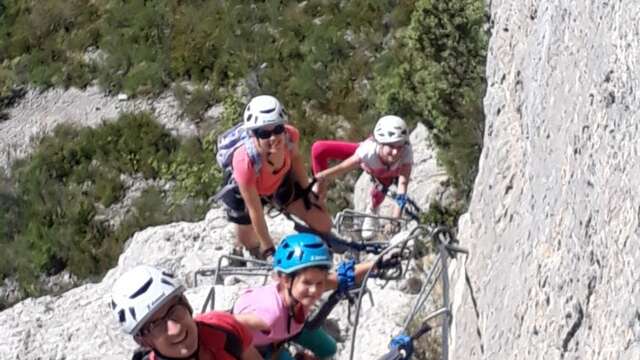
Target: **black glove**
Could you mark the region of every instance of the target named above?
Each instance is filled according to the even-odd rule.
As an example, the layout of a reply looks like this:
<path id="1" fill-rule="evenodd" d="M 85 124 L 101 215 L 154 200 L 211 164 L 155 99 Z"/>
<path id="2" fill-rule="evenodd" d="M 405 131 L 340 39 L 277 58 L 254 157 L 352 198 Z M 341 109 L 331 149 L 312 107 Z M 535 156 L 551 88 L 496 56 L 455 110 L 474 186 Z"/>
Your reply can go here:
<path id="1" fill-rule="evenodd" d="M 384 255 L 377 260 L 375 266 L 379 270 L 383 270 L 395 268 L 401 265 L 402 255 L 401 257 L 401 253 L 398 249 L 397 251 L 392 251 Z"/>

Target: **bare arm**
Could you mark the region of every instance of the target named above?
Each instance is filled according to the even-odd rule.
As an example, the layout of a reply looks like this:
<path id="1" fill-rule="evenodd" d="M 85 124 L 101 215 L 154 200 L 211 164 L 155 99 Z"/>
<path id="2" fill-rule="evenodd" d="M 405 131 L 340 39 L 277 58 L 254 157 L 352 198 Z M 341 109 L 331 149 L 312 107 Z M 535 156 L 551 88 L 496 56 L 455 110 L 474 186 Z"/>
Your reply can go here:
<path id="1" fill-rule="evenodd" d="M 244 313 L 242 314 L 234 314 L 234 316 L 239 323 L 252 330 L 261 331 L 270 331 L 269 325 L 263 320 L 259 317 L 253 313 Z"/>
<path id="2" fill-rule="evenodd" d="M 263 358 L 260 353 L 256 350 L 254 346 L 249 346 L 241 355 L 241 359 L 244 360 L 263 360 Z"/>
<path id="3" fill-rule="evenodd" d="M 325 198 L 328 186 L 332 179 L 343 175 L 350 171 L 357 169 L 360 163 L 360 158 L 355 154 L 354 154 L 337 165 L 320 172 L 315 175 L 318 183 L 317 189 L 316 191 L 322 200 Z"/>
<path id="4" fill-rule="evenodd" d="M 401 173 L 398 178 L 398 189 L 397 194 L 407 194 L 408 186 L 412 169 L 412 166 L 407 166 Z M 401 208 L 396 204 L 395 209 L 394 207 L 393 217 L 399 218 L 401 214 Z"/>
<path id="5" fill-rule="evenodd" d="M 253 186 L 239 185 L 239 189 L 250 217 L 254 229 L 258 237 L 261 247 L 260 245 L 262 251 L 274 246 L 274 243 L 270 236 L 264 215 L 262 204 L 257 189 Z"/>
<path id="6" fill-rule="evenodd" d="M 400 174 L 398 178 L 398 193 L 401 194 L 406 194 L 408 189 L 408 184 L 409 184 L 412 168 L 411 166 L 407 166 Z"/>
<path id="7" fill-rule="evenodd" d="M 339 177 L 359 167 L 360 162 L 360 158 L 355 154 L 354 154 L 337 165 L 320 172 L 316 176 L 317 179 L 321 179 L 328 182 L 332 180 L 337 177 Z"/>
<path id="8" fill-rule="evenodd" d="M 263 320 L 252 313 L 247 313 L 245 314 L 234 314 L 234 318 L 242 325 L 249 330 L 253 330 L 260 331 L 269 329 L 269 327 Z M 241 355 L 241 360 L 262 360 L 263 358 L 254 346 L 250 345 Z"/>

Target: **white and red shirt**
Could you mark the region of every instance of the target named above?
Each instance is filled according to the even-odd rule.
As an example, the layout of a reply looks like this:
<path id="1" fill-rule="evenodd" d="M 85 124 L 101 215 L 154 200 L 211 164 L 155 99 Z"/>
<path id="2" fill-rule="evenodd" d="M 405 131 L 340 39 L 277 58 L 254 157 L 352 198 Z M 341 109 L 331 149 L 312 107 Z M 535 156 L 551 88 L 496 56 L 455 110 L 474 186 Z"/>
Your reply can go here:
<path id="1" fill-rule="evenodd" d="M 404 147 L 400 156 L 399 160 L 392 164 L 388 165 L 383 163 L 378 153 L 378 147 L 383 145 L 378 144 L 374 139 L 370 138 L 362 142 L 361 142 L 355 152 L 360 160 L 360 165 L 362 169 L 376 178 L 383 180 L 384 179 L 389 179 L 398 177 L 403 171 L 411 169 L 413 162 L 413 154 L 411 144 L 407 143 Z"/>

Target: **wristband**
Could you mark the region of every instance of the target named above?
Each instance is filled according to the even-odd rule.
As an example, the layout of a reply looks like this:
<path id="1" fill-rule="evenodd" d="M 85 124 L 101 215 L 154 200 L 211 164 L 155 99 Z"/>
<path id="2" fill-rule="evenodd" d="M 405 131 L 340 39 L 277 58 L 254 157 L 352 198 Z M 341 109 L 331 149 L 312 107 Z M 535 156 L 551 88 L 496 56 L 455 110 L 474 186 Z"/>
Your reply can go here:
<path id="1" fill-rule="evenodd" d="M 340 262 L 337 269 L 338 287 L 338 291 L 344 293 L 351 289 L 355 286 L 355 260 L 351 259 Z"/>
<path id="2" fill-rule="evenodd" d="M 404 208 L 407 202 L 407 195 L 405 194 L 397 194 L 395 198 L 395 201 L 398 206 L 402 209 Z"/>
<path id="3" fill-rule="evenodd" d="M 393 338 L 390 343 L 389 346 L 390 349 L 396 349 L 405 351 L 405 357 L 403 358 L 410 359 L 413 352 L 413 343 L 411 337 L 404 334 L 402 334 Z"/>

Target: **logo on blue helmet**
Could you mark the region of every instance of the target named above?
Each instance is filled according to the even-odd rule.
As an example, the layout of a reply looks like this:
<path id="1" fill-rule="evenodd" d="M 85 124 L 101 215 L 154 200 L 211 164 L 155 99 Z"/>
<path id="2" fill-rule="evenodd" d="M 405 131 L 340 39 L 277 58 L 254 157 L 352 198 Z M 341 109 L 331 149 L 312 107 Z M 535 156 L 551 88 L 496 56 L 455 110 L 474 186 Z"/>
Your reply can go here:
<path id="1" fill-rule="evenodd" d="M 274 255 L 273 268 L 277 271 L 289 274 L 308 267 L 324 267 L 328 269 L 333 266 L 332 255 L 327 246 L 320 237 L 314 234 L 306 233 L 296 233 L 284 237 L 278 246 Z"/>

